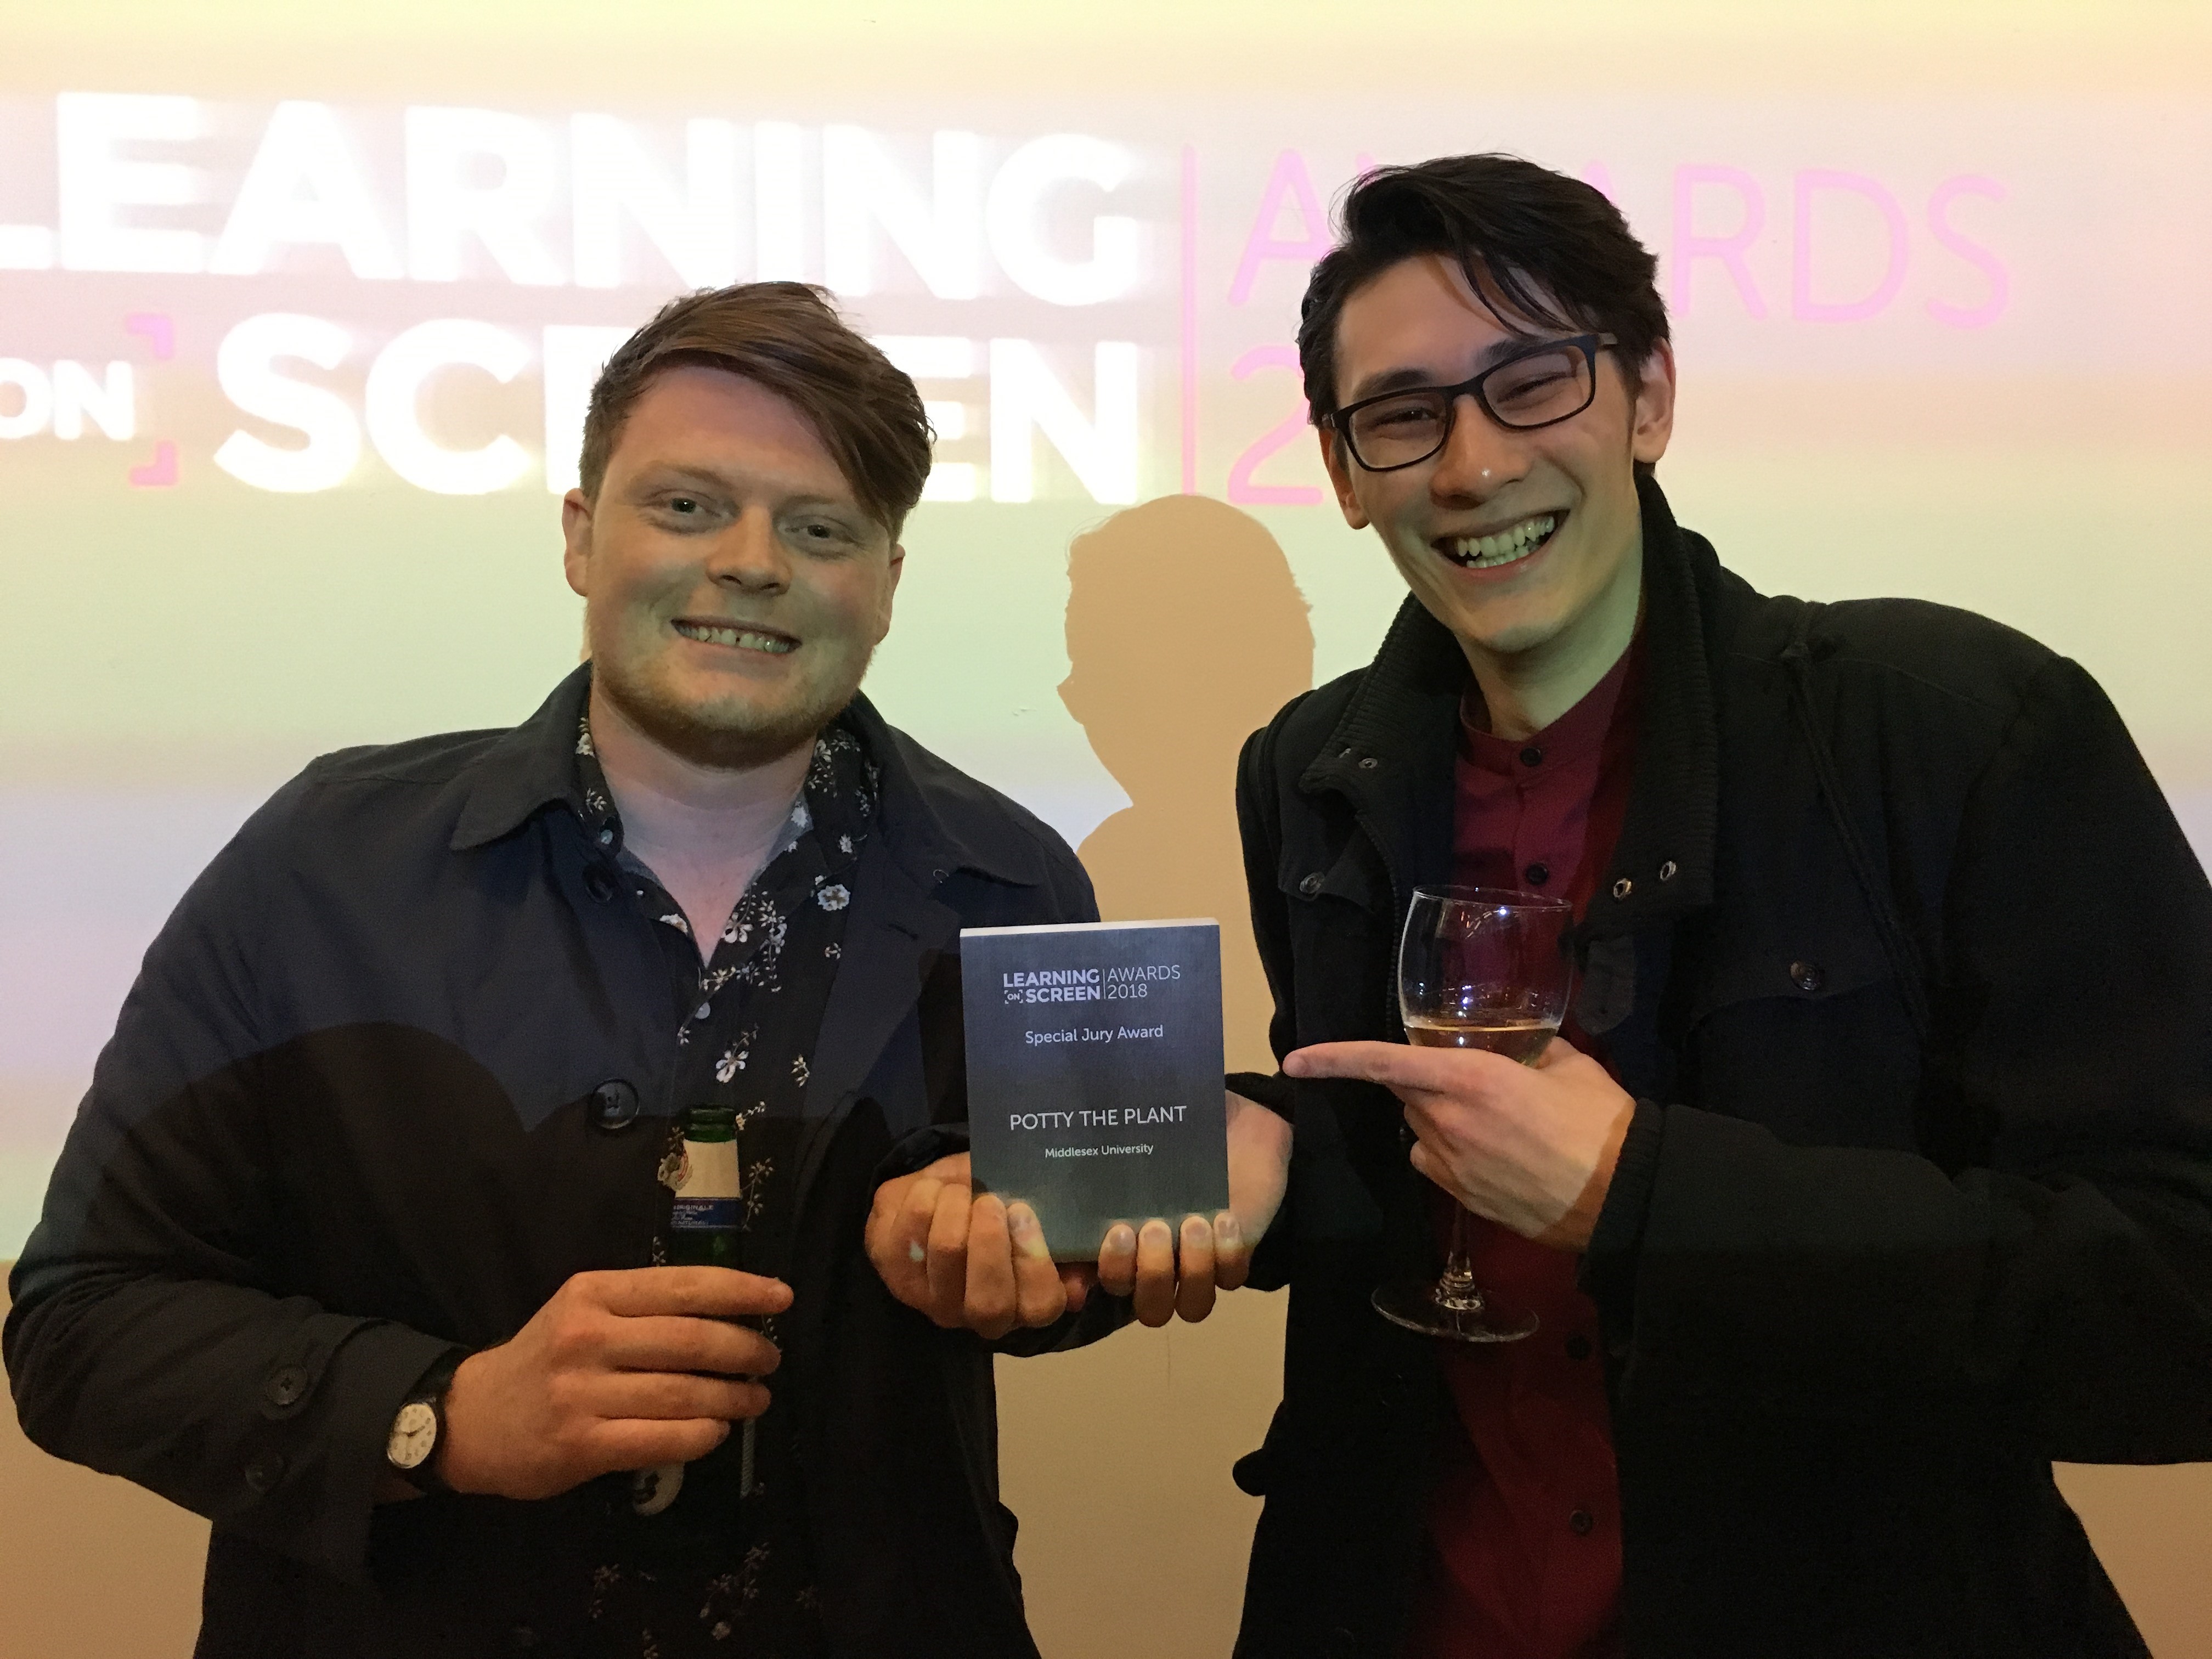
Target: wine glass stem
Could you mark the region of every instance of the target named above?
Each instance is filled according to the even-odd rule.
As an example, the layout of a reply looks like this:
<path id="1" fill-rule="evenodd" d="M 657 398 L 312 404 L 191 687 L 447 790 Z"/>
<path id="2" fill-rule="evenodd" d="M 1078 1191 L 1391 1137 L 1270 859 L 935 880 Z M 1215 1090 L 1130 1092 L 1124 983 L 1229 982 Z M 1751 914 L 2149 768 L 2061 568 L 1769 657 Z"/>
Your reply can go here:
<path id="1" fill-rule="evenodd" d="M 1449 1229 L 1449 1242 L 1445 1265 L 1438 1285 L 1440 1299 L 1455 1305 L 1480 1305 L 1481 1298 L 1472 1272 L 1466 1243 L 1467 1209 L 1455 1201 Z"/>

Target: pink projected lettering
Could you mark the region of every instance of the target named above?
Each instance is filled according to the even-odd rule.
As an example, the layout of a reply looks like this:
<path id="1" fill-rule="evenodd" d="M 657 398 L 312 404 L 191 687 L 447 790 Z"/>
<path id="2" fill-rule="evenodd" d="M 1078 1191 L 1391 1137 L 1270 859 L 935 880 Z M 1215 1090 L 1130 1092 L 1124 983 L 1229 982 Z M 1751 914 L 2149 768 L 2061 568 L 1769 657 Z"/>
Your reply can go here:
<path id="1" fill-rule="evenodd" d="M 173 488 L 178 482 L 177 447 L 172 441 L 162 440 L 156 442 L 154 459 L 150 462 L 131 468 L 127 474 L 127 481 L 132 488 Z"/>
<path id="2" fill-rule="evenodd" d="M 1330 246 L 1328 222 L 1302 154 L 1285 149 L 1276 158 L 1230 289 L 1229 301 L 1234 307 L 1246 304 L 1262 263 L 1277 260 L 1294 263 L 1302 271 L 1323 256 Z M 1297 234 L 1288 237 L 1277 234 L 1285 208 L 1295 209 L 1299 222 Z"/>
<path id="3" fill-rule="evenodd" d="M 1717 259 L 1726 270 L 1750 317 L 1762 321 L 1767 314 L 1765 304 L 1744 256 L 1765 222 L 1764 197 L 1758 181 L 1748 173 L 1735 167 L 1697 164 L 1677 167 L 1674 178 L 1671 305 L 1678 313 L 1691 313 L 1696 262 Z M 1734 191 L 1740 203 L 1740 218 L 1736 229 L 1724 236 L 1699 234 L 1693 228 L 1696 192 L 1700 186 L 1722 186 Z"/>
<path id="4" fill-rule="evenodd" d="M 124 319 L 125 331 L 145 337 L 149 342 L 151 354 L 155 361 L 167 362 L 174 356 L 174 331 L 173 319 L 167 313 L 130 313 Z"/>
<path id="5" fill-rule="evenodd" d="M 1976 175 L 1960 175 L 1943 180 L 1932 192 L 1926 212 L 1931 235 L 1948 251 L 1980 270 L 1989 287 L 1988 295 L 1979 306 L 1957 306 L 1937 297 L 1928 300 L 1926 308 L 1937 320 L 1955 327 L 1974 329 L 1988 326 L 2002 314 L 2008 302 L 2010 288 L 2008 269 L 1986 248 L 1967 240 L 1949 222 L 1950 205 L 1960 196 L 1975 196 L 2002 203 L 2007 196 L 2004 188 L 1994 179 Z"/>
<path id="6" fill-rule="evenodd" d="M 1805 169 L 1796 174 L 1793 189 L 1792 317 L 1800 320 L 1856 323 L 1878 315 L 1893 302 L 1905 281 L 1910 257 L 1906 217 L 1893 196 L 1877 180 L 1864 174 L 1824 169 Z M 1813 218 L 1814 197 L 1820 191 L 1853 194 L 1874 204 L 1881 215 L 1887 233 L 1887 264 L 1881 279 L 1860 300 L 1838 302 L 1814 299 Z"/>
<path id="7" fill-rule="evenodd" d="M 1287 416 L 1246 449 L 1229 471 L 1226 496 L 1231 504 L 1313 506 L 1323 501 L 1322 491 L 1313 486 L 1254 483 L 1253 473 L 1262 462 L 1299 439 L 1309 425 L 1309 406 L 1301 395 Z M 1295 346 L 1276 344 L 1258 346 L 1243 354 L 1231 367 L 1231 378 L 1242 380 L 1261 368 L 1286 368 L 1295 373 L 1300 367 Z"/>

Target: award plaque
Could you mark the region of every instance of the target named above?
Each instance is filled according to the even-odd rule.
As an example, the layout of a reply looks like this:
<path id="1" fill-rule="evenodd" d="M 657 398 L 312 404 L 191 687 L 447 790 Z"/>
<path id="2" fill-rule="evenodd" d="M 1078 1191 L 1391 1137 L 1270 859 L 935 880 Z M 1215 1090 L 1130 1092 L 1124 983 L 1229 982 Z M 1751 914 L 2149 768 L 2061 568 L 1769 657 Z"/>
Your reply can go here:
<path id="1" fill-rule="evenodd" d="M 1056 1260 L 1094 1261 L 1105 1231 L 1118 1220 L 1138 1225 L 1157 1216 L 1176 1227 L 1190 1212 L 1211 1218 L 1228 1205 L 1218 926 L 1212 919 L 963 930 L 962 980 L 972 1164 L 976 1188 L 1032 1206 Z"/>

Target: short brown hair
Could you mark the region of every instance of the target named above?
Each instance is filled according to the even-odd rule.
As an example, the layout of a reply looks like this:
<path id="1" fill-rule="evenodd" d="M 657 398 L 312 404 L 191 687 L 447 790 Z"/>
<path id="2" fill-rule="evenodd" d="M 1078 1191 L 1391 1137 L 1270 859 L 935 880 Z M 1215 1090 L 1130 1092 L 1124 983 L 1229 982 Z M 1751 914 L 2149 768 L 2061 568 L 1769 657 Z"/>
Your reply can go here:
<path id="1" fill-rule="evenodd" d="M 627 415 L 656 376 L 668 368 L 692 364 L 722 368 L 753 381 L 787 400 L 807 417 L 837 463 L 861 506 L 895 536 L 921 495 L 930 468 L 933 435 L 915 386 L 878 349 L 841 319 L 823 290 L 807 284 L 777 280 L 701 290 L 669 302 L 611 356 L 593 385 L 585 422 L 579 469 L 582 493 L 595 500 Z"/>

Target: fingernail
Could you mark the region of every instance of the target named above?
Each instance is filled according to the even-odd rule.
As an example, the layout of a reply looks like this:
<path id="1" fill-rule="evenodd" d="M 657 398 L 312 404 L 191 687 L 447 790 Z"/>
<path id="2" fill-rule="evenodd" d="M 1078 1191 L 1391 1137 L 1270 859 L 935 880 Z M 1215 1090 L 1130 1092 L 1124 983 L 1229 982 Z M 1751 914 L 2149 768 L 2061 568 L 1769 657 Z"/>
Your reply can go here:
<path id="1" fill-rule="evenodd" d="M 1241 1233 L 1233 1213 L 1224 1211 L 1218 1214 L 1212 1225 L 1216 1242 L 1218 1247 L 1234 1249 L 1241 1241 Z"/>
<path id="2" fill-rule="evenodd" d="M 1203 1218 L 1196 1215 L 1189 1215 L 1185 1218 L 1181 1229 L 1181 1240 L 1182 1247 L 1188 1250 L 1194 1250 L 1205 1243 L 1208 1224 Z"/>
<path id="3" fill-rule="evenodd" d="M 909 1242 L 908 1252 L 910 1261 L 919 1264 L 927 1261 L 927 1252 L 921 1243 Z"/>
<path id="4" fill-rule="evenodd" d="M 1048 1253 L 1038 1221 L 1033 1211 L 1025 1204 L 1017 1203 L 1008 1206 L 1007 1214 L 1010 1236 L 1014 1244 L 1027 1255 L 1042 1258 Z"/>
<path id="5" fill-rule="evenodd" d="M 1138 1245 L 1135 1231 L 1127 1224 L 1116 1224 L 1111 1227 L 1103 1242 L 1105 1249 L 1115 1254 L 1126 1254 L 1133 1252 Z"/>
<path id="6" fill-rule="evenodd" d="M 1139 1234 L 1140 1243 L 1156 1246 L 1165 1246 L 1172 1243 L 1174 1235 L 1163 1219 L 1155 1218 L 1146 1223 Z"/>

